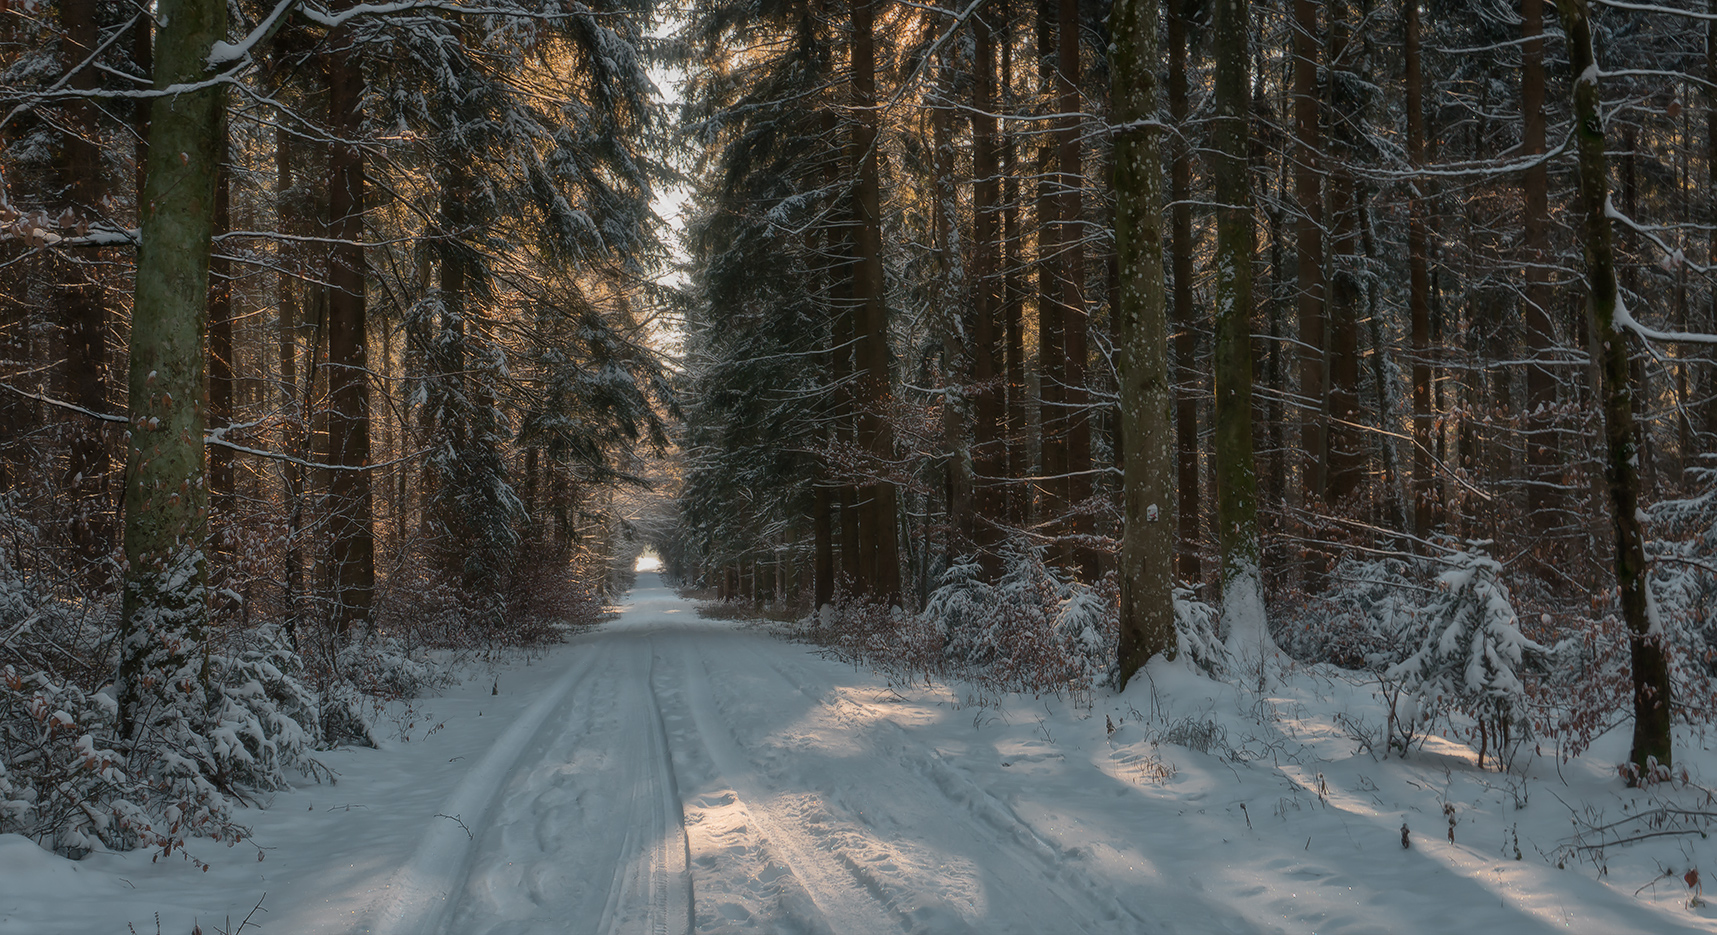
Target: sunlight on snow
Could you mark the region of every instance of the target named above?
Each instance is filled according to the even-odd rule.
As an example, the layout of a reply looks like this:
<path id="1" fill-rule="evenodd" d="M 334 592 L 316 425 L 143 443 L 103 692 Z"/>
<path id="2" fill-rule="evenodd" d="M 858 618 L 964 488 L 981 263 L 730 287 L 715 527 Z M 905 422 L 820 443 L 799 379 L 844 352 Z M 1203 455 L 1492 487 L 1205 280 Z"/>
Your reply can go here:
<path id="1" fill-rule="evenodd" d="M 635 572 L 656 572 L 660 570 L 661 564 L 659 557 L 652 551 L 647 550 L 637 558 L 635 565 Z"/>

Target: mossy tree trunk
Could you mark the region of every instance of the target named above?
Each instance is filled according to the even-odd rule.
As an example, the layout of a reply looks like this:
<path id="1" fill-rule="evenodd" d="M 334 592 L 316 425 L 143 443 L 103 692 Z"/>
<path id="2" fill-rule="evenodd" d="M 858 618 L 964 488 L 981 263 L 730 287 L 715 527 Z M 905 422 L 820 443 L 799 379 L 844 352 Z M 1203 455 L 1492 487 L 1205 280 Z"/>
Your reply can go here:
<path id="1" fill-rule="evenodd" d="M 1627 334 L 1618 324 L 1618 294 L 1611 224 L 1604 130 L 1589 10 L 1586 0 L 1556 0 L 1568 41 L 1571 66 L 1583 242 L 1587 269 L 1589 327 L 1599 351 L 1600 391 L 1607 445 L 1607 474 L 1615 538 L 1614 567 L 1624 620 L 1628 629 L 1632 664 L 1634 731 L 1630 759 L 1643 773 L 1654 759 L 1661 768 L 1671 765 L 1671 696 L 1663 634 L 1651 619 L 1640 509 L 1639 449 L 1635 429 Z"/>
<path id="2" fill-rule="evenodd" d="M 1175 646 L 1172 585 L 1175 537 L 1177 529 L 1176 450 L 1172 416 L 1174 396 L 1169 375 L 1162 233 L 1162 174 L 1158 129 L 1144 124 L 1157 110 L 1157 72 L 1160 57 L 1157 40 L 1158 0 L 1118 0 L 1111 13 L 1112 44 L 1110 61 L 1115 124 L 1120 128 L 1114 146 L 1117 263 L 1120 287 L 1117 315 L 1120 358 L 1120 404 L 1124 457 L 1124 523 L 1121 570 L 1121 603 L 1118 659 L 1120 687 L 1153 655 L 1173 653 Z"/>
<path id="3" fill-rule="evenodd" d="M 1264 622 L 1257 515 L 1257 490 L 1252 433 L 1252 258 L 1255 232 L 1248 164 L 1250 94 L 1248 40 L 1250 20 L 1248 0 L 1216 0 L 1212 44 L 1215 72 L 1210 168 L 1216 193 L 1217 237 L 1215 261 L 1215 388 L 1213 464 L 1216 482 L 1216 513 L 1221 560 L 1222 623 L 1232 650 L 1258 654 L 1268 637 Z"/>
<path id="4" fill-rule="evenodd" d="M 117 681 L 122 732 L 131 740 L 148 727 L 147 719 L 172 707 L 177 699 L 200 696 L 196 657 L 207 613 L 205 544 L 208 498 L 204 460 L 205 333 L 211 245 L 216 209 L 216 182 L 225 139 L 223 85 L 183 91 L 154 99 L 150 124 L 150 150 L 179 156 L 154 161 L 144 189 L 129 361 L 129 418 L 124 527 L 126 567 L 121 626 L 121 656 Z M 190 86 L 207 77 L 206 63 L 213 42 L 225 38 L 227 7 L 221 0 L 160 0 L 157 17 L 174 28 L 163 30 L 155 49 L 155 89 Z"/>

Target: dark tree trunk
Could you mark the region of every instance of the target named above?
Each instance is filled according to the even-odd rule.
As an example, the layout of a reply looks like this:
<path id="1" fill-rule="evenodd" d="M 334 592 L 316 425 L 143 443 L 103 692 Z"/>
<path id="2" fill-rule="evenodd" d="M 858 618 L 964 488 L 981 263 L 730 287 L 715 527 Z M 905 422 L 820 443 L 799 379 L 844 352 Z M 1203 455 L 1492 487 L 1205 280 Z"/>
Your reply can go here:
<path id="1" fill-rule="evenodd" d="M 1063 232 L 1060 214 L 1062 205 L 1055 176 L 1057 151 L 1050 136 L 1044 134 L 1038 143 L 1038 180 L 1036 196 L 1037 243 L 1038 445 L 1038 489 L 1036 523 L 1059 535 L 1066 509 L 1065 384 L 1064 324 L 1057 267 L 1063 247 L 1058 240 Z M 1056 59 L 1051 53 L 1055 41 L 1053 0 L 1038 0 L 1036 27 L 1039 81 L 1047 108 L 1054 106 Z"/>
<path id="2" fill-rule="evenodd" d="M 1081 226 L 1084 176 L 1080 136 L 1082 104 L 1079 86 L 1081 78 L 1079 0 L 1058 0 L 1057 27 L 1058 45 L 1056 83 L 1061 118 L 1057 134 L 1058 220 L 1062 229 L 1056 240 L 1061 251 L 1059 296 L 1064 359 L 1063 370 L 1064 500 L 1072 515 L 1069 531 L 1078 538 L 1066 555 L 1085 581 L 1092 581 L 1101 575 L 1096 553 L 1083 539 L 1094 531 L 1092 515 L 1086 503 L 1091 494 L 1091 433 L 1087 385 L 1088 327 L 1085 299 L 1084 234 Z"/>
<path id="3" fill-rule="evenodd" d="M 1178 532 L 1178 573 L 1183 580 L 1197 584 L 1203 575 L 1200 557 L 1202 508 L 1198 427 L 1198 401 L 1202 379 L 1195 360 L 1201 313 L 1193 304 L 1194 249 L 1191 206 L 1192 148 L 1189 138 L 1188 39 L 1188 0 L 1167 0 L 1170 8 L 1167 20 L 1169 55 L 1168 85 L 1170 121 L 1178 131 L 1172 138 L 1171 193 L 1171 238 L 1176 399 L 1175 404 L 1175 428 L 1177 439 Z"/>
<path id="4" fill-rule="evenodd" d="M 282 452 L 301 458 L 308 448 L 297 363 L 302 289 L 304 280 L 302 247 L 290 244 L 282 245 L 281 266 L 277 279 L 278 299 L 278 351 L 282 413 L 280 443 Z M 304 482 L 301 467 L 292 461 L 281 461 L 282 483 L 288 527 L 285 545 L 284 594 L 288 631 L 295 634 L 300 620 L 299 598 L 303 594 L 301 540 L 303 517 Z M 279 212 L 286 234 L 303 234 L 303 214 L 292 202 L 295 192 L 292 136 L 282 133 L 277 137 L 277 197 L 285 203 Z"/>
<path id="5" fill-rule="evenodd" d="M 1296 141 L 1295 174 L 1298 319 L 1301 362 L 1299 401 L 1301 408 L 1301 446 L 1304 458 L 1302 483 L 1309 501 L 1323 500 L 1327 489 L 1328 450 L 1325 411 L 1327 394 L 1325 320 L 1320 105 L 1318 71 L 1321 54 L 1317 0 L 1293 0 L 1294 36 L 1293 103 Z"/>
<path id="6" fill-rule="evenodd" d="M 853 34 L 851 96 L 853 108 L 853 148 L 858 180 L 854 190 L 857 247 L 853 275 L 859 442 L 880 467 L 893 461 L 894 435 L 889 417 L 891 356 L 883 277 L 874 46 L 874 0 L 857 0 L 853 7 Z M 883 602 L 900 602 L 896 487 L 890 478 L 878 477 L 867 482 L 862 492 L 861 552 L 862 592 Z"/>
<path id="7" fill-rule="evenodd" d="M 106 344 L 108 317 L 104 288 L 82 263 L 66 258 L 57 264 L 60 280 L 55 292 L 58 317 L 64 338 L 65 390 L 71 401 L 91 411 L 107 411 L 108 359 Z M 76 416 L 67 426 L 68 455 L 63 487 L 75 500 L 71 537 L 86 563 L 105 558 L 113 546 L 112 512 L 108 497 L 108 435 L 104 423 Z M 103 204 L 110 192 L 99 149 L 100 111 L 91 101 L 69 103 L 60 167 L 65 206 L 81 226 L 106 219 Z M 62 59 L 68 68 L 82 63 L 100 43 L 98 5 L 94 0 L 66 0 L 61 9 L 66 34 L 62 40 Z M 93 66 L 81 69 L 68 84 L 85 92 L 97 88 L 99 73 Z M 102 260 L 101 250 L 89 260 Z M 105 581 L 105 573 L 97 572 L 97 580 Z"/>
<path id="8" fill-rule="evenodd" d="M 1409 217 L 1408 238 L 1410 335 L 1413 351 L 1412 375 L 1414 448 L 1410 489 L 1415 535 L 1428 538 L 1436 521 L 1436 498 L 1432 465 L 1433 425 L 1430 320 L 1430 294 L 1427 192 L 1431 182 L 1425 177 L 1413 180 L 1409 193 Z M 1409 162 L 1416 169 L 1425 164 L 1425 135 L 1419 5 L 1418 0 L 1404 2 L 1405 38 L 1406 143 Z"/>
<path id="9" fill-rule="evenodd" d="M 1328 383 L 1326 436 L 1328 475 L 1322 495 L 1329 504 L 1343 504 L 1358 491 L 1365 467 L 1365 447 L 1358 427 L 1359 350 L 1359 322 L 1362 297 L 1358 191 L 1350 163 L 1359 153 L 1355 123 L 1362 118 L 1363 105 L 1351 91 L 1363 80 L 1355 68 L 1361 42 L 1353 33 L 1352 8 L 1345 0 L 1331 0 L 1328 9 L 1330 64 L 1338 76 L 1329 83 L 1329 113 L 1342 115 L 1333 124 L 1329 143 L 1337 154 L 1327 182 L 1328 224 L 1334 229 L 1330 252 L 1331 279 L 1328 283 L 1326 376 Z"/>
<path id="10" fill-rule="evenodd" d="M 1528 528 L 1538 537 L 1557 526 L 1563 498 L 1559 496 L 1556 475 L 1560 460 L 1554 413 L 1557 391 L 1555 374 L 1546 364 L 1557 348 L 1551 308 L 1554 299 L 1550 283 L 1548 188 L 1547 167 L 1541 162 L 1527 169 L 1522 181 L 1526 283 L 1522 312 L 1527 357 L 1525 434 Z M 1545 152 L 1543 0 L 1522 0 L 1522 97 L 1523 121 L 1521 153 L 1525 157 Z"/>
<path id="11" fill-rule="evenodd" d="M 193 670 L 207 615 L 206 562 L 202 551 L 207 523 L 204 453 L 205 332 L 210 248 L 215 216 L 215 185 L 225 137 L 224 88 L 214 87 L 154 99 L 150 131 L 152 149 L 182 154 L 149 174 L 144 198 L 129 358 L 129 432 L 125 503 L 125 575 L 117 685 L 121 736 L 135 741 L 153 718 L 200 704 L 200 676 Z M 157 89 L 200 79 L 213 43 L 226 37 L 227 6 L 217 0 L 160 0 L 159 15 L 175 24 L 162 43 L 154 81 Z"/>
<path id="12" fill-rule="evenodd" d="M 992 32 L 986 16 L 982 13 L 972 18 L 974 53 L 972 137 L 973 141 L 973 217 L 971 285 L 971 380 L 975 386 L 972 461 L 976 495 L 975 544 L 990 575 L 1000 572 L 999 556 L 995 550 L 1006 514 L 1006 491 L 1003 476 L 1006 470 L 1004 365 L 1000 323 L 998 215 L 1000 210 L 999 150 L 994 89 L 996 60 Z"/>
<path id="13" fill-rule="evenodd" d="M 1707 116 L 1706 162 L 1707 166 L 1707 209 L 1712 217 L 1717 217 L 1717 0 L 1708 0 L 1707 11 L 1712 17 L 1706 21 L 1706 60 L 1705 65 Z M 1704 432 L 1709 436 L 1717 436 L 1717 353 L 1708 352 L 1703 383 L 1706 402 L 1702 420 Z M 1708 310 L 1708 327 L 1717 331 L 1717 288 L 1712 288 Z M 1708 235 L 1708 263 L 1717 266 L 1717 226 Z"/>
<path id="14" fill-rule="evenodd" d="M 1261 654 L 1270 636 L 1265 628 L 1257 518 L 1257 489 L 1252 433 L 1252 258 L 1255 237 L 1251 189 L 1248 168 L 1250 91 L 1248 41 L 1250 17 L 1248 0 L 1227 0 L 1216 4 L 1213 24 L 1212 51 L 1215 62 L 1211 163 L 1217 205 L 1217 241 L 1215 259 L 1215 405 L 1213 438 L 1217 515 L 1222 557 L 1222 617 L 1231 647 L 1243 654 Z"/>
<path id="15" fill-rule="evenodd" d="M 814 525 L 815 547 L 814 588 L 814 609 L 819 609 L 833 602 L 835 591 L 835 563 L 833 527 L 833 498 L 829 487 L 825 484 L 818 484 L 814 490 Z"/>
<path id="16" fill-rule="evenodd" d="M 232 291 L 231 263 L 224 254 L 225 247 L 217 246 L 213 251 L 210 264 L 208 327 L 208 399 L 210 428 L 219 432 L 234 422 L 234 397 Z M 235 502 L 233 452 L 224 446 L 213 445 L 208 452 L 209 481 L 212 509 L 215 514 L 229 519 Z M 220 141 L 222 163 L 216 185 L 216 208 L 215 229 L 218 235 L 231 230 L 231 176 L 227 140 Z"/>
<path id="17" fill-rule="evenodd" d="M 960 258 L 954 255 L 954 221 L 959 209 L 955 192 L 952 103 L 953 77 L 951 63 L 941 61 L 935 102 L 929 109 L 934 170 L 932 216 L 933 253 L 935 268 L 932 305 L 943 348 L 944 382 L 960 392 L 943 397 L 943 418 L 950 555 L 967 554 L 974 544 L 975 526 L 974 430 L 973 409 L 967 402 L 980 365 L 976 359 L 984 352 L 974 344 L 977 316 L 959 282 Z"/>
<path id="18" fill-rule="evenodd" d="M 1589 328 L 1599 339 L 1601 392 L 1607 447 L 1607 475 L 1615 540 L 1614 567 L 1623 616 L 1628 628 L 1632 668 L 1634 728 L 1630 760 L 1643 773 L 1654 764 L 1665 769 L 1672 765 L 1671 690 L 1663 633 L 1652 621 L 1640 507 L 1639 453 L 1634 423 L 1628 332 L 1617 327 L 1617 283 L 1611 219 L 1607 215 L 1608 171 L 1593 39 L 1586 0 L 1557 0 L 1570 55 L 1582 217 L 1581 231 L 1587 268 Z"/>
<path id="19" fill-rule="evenodd" d="M 1018 161 L 1018 140 L 1010 130 L 1002 135 L 1001 154 L 1003 163 L 1002 266 L 1002 317 L 1005 345 L 1006 427 L 1007 523 L 1017 526 L 1028 523 L 1030 510 L 1029 487 L 1023 480 L 1029 470 L 1026 368 L 1024 340 L 1025 283 L 1022 262 L 1021 192 Z M 1005 19 L 997 37 L 1001 52 L 1001 105 L 1005 111 L 1012 111 L 1013 51 L 1012 2 L 1002 4 Z"/>
<path id="20" fill-rule="evenodd" d="M 1173 557 L 1176 533 L 1176 450 L 1170 431 L 1174 395 L 1170 379 L 1162 243 L 1162 175 L 1157 131 L 1140 125 L 1157 112 L 1157 0 L 1119 0 L 1110 15 L 1114 39 L 1111 57 L 1114 122 L 1120 129 L 1115 140 L 1116 251 L 1121 290 L 1117 309 L 1120 407 L 1124 434 L 1123 531 L 1118 652 L 1119 683 L 1122 687 L 1151 656 L 1175 652 Z"/>
<path id="21" fill-rule="evenodd" d="M 340 26 L 330 33 L 328 63 L 330 116 L 335 138 L 329 149 L 329 236 L 332 241 L 328 274 L 328 382 L 331 405 L 327 418 L 325 462 L 345 468 L 329 472 L 329 566 L 334 602 L 330 622 L 336 633 L 344 634 L 368 622 L 375 584 L 370 474 L 364 468 L 370 460 L 368 368 L 366 348 L 366 263 L 364 254 L 365 168 L 361 142 L 364 81 L 350 26 Z"/>

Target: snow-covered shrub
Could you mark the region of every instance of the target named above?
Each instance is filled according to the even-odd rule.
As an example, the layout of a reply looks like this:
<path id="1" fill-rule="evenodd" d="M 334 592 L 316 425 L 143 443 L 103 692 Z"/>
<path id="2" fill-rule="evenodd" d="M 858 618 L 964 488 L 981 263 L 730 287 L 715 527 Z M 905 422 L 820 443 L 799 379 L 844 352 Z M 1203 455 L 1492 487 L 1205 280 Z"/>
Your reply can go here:
<path id="1" fill-rule="evenodd" d="M 921 611 L 915 614 L 843 599 L 800 620 L 795 635 L 826 645 L 841 659 L 866 664 L 898 676 L 938 675 L 966 680 L 987 690 L 1084 693 L 1107 682 L 1114 666 L 1118 631 L 1118 591 L 1112 575 L 1090 586 L 1073 580 L 1065 571 L 1045 562 L 1042 548 L 1006 552 L 1001 576 L 991 583 L 977 562 L 956 561 L 944 569 Z M 1188 589 L 1178 589 L 1173 593 L 1179 656 L 1209 674 L 1221 672 L 1228 656 L 1217 634 L 1217 612 L 1194 598 Z"/>
<path id="2" fill-rule="evenodd" d="M 1476 549 L 1450 553 L 1440 560 L 1446 569 L 1437 577 L 1438 594 L 1412 614 L 1410 627 L 1402 633 L 1409 654 L 1383 671 L 1385 685 L 1399 686 L 1399 699 L 1391 713 L 1391 744 L 1396 744 L 1453 708 L 1471 717 L 1477 724 L 1480 764 L 1491 745 L 1504 757 L 1512 744 L 1530 737 L 1533 727 L 1522 670 L 1540 663 L 1551 651 L 1524 636 L 1507 587 L 1500 582 L 1501 563 Z"/>
<path id="3" fill-rule="evenodd" d="M 1117 630 L 1114 585 L 1108 580 L 1090 586 L 1075 581 L 1062 570 L 1045 563 L 1042 549 L 1014 550 L 1004 556 L 1004 573 L 992 587 L 975 581 L 972 565 L 952 565 L 921 616 L 922 624 L 946 632 L 946 660 L 952 671 L 974 679 L 981 679 L 1005 690 L 1047 691 L 1086 690 L 1105 679 L 1112 663 Z"/>
<path id="4" fill-rule="evenodd" d="M 1279 647 L 1299 660 L 1331 663 L 1348 669 L 1374 669 L 1388 666 L 1400 658 L 1401 635 L 1412 630 L 1419 600 L 1424 596 L 1424 584 L 1415 580 L 1407 563 L 1401 559 L 1363 560 L 1345 557 L 1329 576 L 1330 588 L 1307 602 L 1298 613 L 1284 615 L 1273 633 Z"/>
<path id="5" fill-rule="evenodd" d="M 234 802 L 251 790 L 279 789 L 293 770 L 308 768 L 318 700 L 304 681 L 301 662 L 278 627 L 210 628 L 205 639 L 161 677 L 155 704 L 141 714 L 134 739 L 120 739 L 119 709 L 110 680 L 115 668 L 116 597 L 87 594 L 24 546 L 40 544 L 34 529 L 0 501 L 0 527 L 14 548 L 0 550 L 0 833 L 22 833 L 62 853 L 78 856 L 96 849 L 152 848 L 170 854 L 194 835 L 232 841 L 247 833 L 234 820 Z M 33 572 L 26 577 L 13 564 L 16 555 L 27 554 Z"/>
<path id="6" fill-rule="evenodd" d="M 289 647 L 279 626 L 269 625 L 235 634 L 223 652 L 211 654 L 208 668 L 212 685 L 209 735 L 217 779 L 223 784 L 236 783 L 253 789 L 274 790 L 285 786 L 287 770 L 314 770 L 309 753 L 315 743 L 321 704 L 315 692 L 305 684 L 302 659 Z"/>
<path id="7" fill-rule="evenodd" d="M 1707 705 L 1688 706 L 1686 699 L 1710 699 L 1717 690 L 1717 468 L 1699 468 L 1688 471 L 1691 480 L 1705 491 L 1688 499 L 1657 502 L 1650 510 L 1647 517 L 1652 526 L 1650 592 L 1664 636 L 1677 715 L 1687 721 L 1706 722 L 1712 717 Z"/>
<path id="8" fill-rule="evenodd" d="M 999 601 L 997 588 L 986 581 L 983 567 L 978 562 L 954 562 L 941 573 L 938 586 L 929 595 L 922 614 L 945 633 L 969 630 L 978 627 Z"/>
<path id="9" fill-rule="evenodd" d="M 354 640 L 338 652 L 336 670 L 341 680 L 351 683 L 365 694 L 390 699 L 413 697 L 434 683 L 438 675 L 437 668 L 426 659 L 415 656 L 397 639 L 390 636 L 374 636 L 367 639 Z"/>
<path id="10" fill-rule="evenodd" d="M 1211 675 L 1219 675 L 1227 668 L 1228 660 L 1227 650 L 1219 635 L 1219 611 L 1210 605 L 1196 600 L 1191 589 L 1177 586 L 1173 593 L 1178 658 L 1186 660 L 1197 669 Z"/>

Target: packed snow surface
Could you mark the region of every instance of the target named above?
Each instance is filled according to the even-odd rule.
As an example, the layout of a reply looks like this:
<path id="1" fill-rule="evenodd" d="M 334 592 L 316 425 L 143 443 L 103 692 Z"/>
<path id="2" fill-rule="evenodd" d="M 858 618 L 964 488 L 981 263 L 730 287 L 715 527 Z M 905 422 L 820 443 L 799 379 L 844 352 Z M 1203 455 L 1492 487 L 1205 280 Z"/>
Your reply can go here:
<path id="1" fill-rule="evenodd" d="M 256 837 L 230 850 L 200 841 L 210 869 L 137 851 L 66 861 L 17 836 L 0 836 L 0 934 L 235 931 L 247 913 L 263 933 L 660 933 L 1223 933 L 1673 932 L 1717 929 L 1682 877 L 1707 853 L 1702 842 L 1670 840 L 1656 850 L 1612 849 L 1607 857 L 1554 859 L 1578 816 L 1622 818 L 1643 804 L 1599 764 L 1527 765 L 1528 778 L 1478 770 L 1467 747 L 1436 738 L 1407 760 L 1377 760 L 1356 746 L 1372 691 L 1360 682 L 1290 673 L 1256 693 L 1206 680 L 1177 665 L 1157 663 L 1124 694 L 1086 699 L 1010 696 L 977 704 L 960 686 L 890 682 L 741 624 L 705 619 L 646 573 L 619 618 L 537 658 L 473 674 L 460 689 L 393 709 L 381 750 L 345 749 L 322 755 L 338 784 L 307 782 L 247 816 Z M 1335 730 L 1332 712 L 1345 713 L 1355 730 Z"/>

